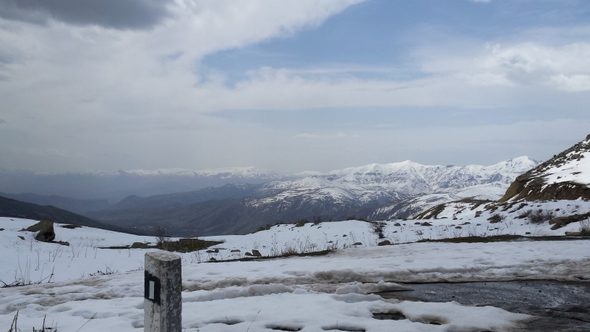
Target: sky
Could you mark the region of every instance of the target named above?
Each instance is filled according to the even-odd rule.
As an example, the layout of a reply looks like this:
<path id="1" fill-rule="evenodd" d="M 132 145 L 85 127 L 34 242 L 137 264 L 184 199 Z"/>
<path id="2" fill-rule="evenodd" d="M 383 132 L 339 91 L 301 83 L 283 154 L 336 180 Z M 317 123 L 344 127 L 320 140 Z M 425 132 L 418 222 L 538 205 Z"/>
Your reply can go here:
<path id="1" fill-rule="evenodd" d="M 166 168 L 207 169 L 248 166 L 286 172 L 335 169 L 358 165 L 412 160 L 427 164 L 490 164 L 523 155 L 542 161 L 590 134 L 590 0 L 159 0 L 0 0 L 0 169 L 51 172 L 76 172 Z"/>

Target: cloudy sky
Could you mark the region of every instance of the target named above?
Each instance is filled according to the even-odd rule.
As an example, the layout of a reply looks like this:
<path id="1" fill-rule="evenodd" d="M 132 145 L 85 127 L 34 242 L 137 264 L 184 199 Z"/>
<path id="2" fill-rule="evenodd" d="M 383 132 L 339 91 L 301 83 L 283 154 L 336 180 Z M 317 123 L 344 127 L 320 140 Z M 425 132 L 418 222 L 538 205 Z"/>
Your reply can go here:
<path id="1" fill-rule="evenodd" d="M 53 172 L 103 170 L 177 168 L 197 169 L 248 166 L 284 171 L 325 170 L 370 163 L 408 160 L 437 164 L 491 163 L 522 155 L 542 160 L 590 134 L 590 1 L 579 0 L 193 0 L 0 0 L 0 169 L 49 171 Z"/>

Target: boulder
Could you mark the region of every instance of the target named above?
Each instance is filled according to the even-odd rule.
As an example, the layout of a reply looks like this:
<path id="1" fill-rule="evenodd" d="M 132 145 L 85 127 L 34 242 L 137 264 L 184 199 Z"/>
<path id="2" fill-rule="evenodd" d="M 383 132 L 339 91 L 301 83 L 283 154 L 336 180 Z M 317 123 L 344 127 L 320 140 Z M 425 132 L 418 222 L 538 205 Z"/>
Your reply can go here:
<path id="1" fill-rule="evenodd" d="M 26 231 L 37 232 L 35 239 L 39 241 L 46 242 L 52 242 L 55 238 L 54 225 L 52 221 L 47 220 L 43 220 L 27 228 Z"/>
<path id="2" fill-rule="evenodd" d="M 379 241 L 378 246 L 387 246 L 392 244 L 389 240 L 385 240 L 380 242 Z"/>

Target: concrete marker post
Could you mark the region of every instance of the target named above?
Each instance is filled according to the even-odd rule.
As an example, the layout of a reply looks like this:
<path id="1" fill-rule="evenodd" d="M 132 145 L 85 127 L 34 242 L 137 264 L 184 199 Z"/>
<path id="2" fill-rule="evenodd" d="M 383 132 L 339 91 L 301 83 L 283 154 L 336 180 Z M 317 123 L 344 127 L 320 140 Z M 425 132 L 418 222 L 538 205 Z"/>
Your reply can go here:
<path id="1" fill-rule="evenodd" d="M 144 332 L 180 332 L 182 329 L 182 322 L 181 318 L 182 304 L 181 290 L 182 288 L 181 265 L 181 259 L 178 255 L 168 252 L 162 251 L 145 253 L 144 305 Z"/>

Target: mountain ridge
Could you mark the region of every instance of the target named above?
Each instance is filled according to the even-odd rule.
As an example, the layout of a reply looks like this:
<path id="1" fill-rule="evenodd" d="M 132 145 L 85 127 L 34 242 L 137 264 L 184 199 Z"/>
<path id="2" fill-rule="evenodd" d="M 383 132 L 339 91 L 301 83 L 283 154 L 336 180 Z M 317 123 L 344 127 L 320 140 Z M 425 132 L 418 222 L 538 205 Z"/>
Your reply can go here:
<path id="1" fill-rule="evenodd" d="M 475 165 L 459 166 L 424 165 L 409 161 L 385 164 L 373 164 L 288 179 L 270 181 L 251 191 L 230 197 L 229 193 L 237 190 L 230 186 L 226 188 L 228 195 L 220 193 L 211 199 L 197 201 L 188 197 L 191 193 L 180 194 L 175 199 L 184 203 L 169 206 L 158 200 L 171 198 L 175 195 L 155 197 L 133 197 L 133 207 L 128 209 L 98 211 L 90 216 L 102 221 L 127 227 L 137 226 L 135 220 L 140 220 L 149 227 L 165 226 L 174 234 L 184 235 L 191 234 L 207 235 L 214 234 L 247 233 L 268 225 L 303 220 L 341 220 L 350 218 L 377 219 L 392 219 L 401 216 L 395 213 L 404 207 L 404 217 L 426 206 L 452 199 L 459 195 L 474 197 L 499 198 L 513 179 L 537 163 L 526 156 L 513 159 L 488 166 Z M 412 202 L 411 209 L 403 205 L 421 195 L 438 195 L 435 201 Z M 158 206 L 163 208 L 153 209 Z"/>

